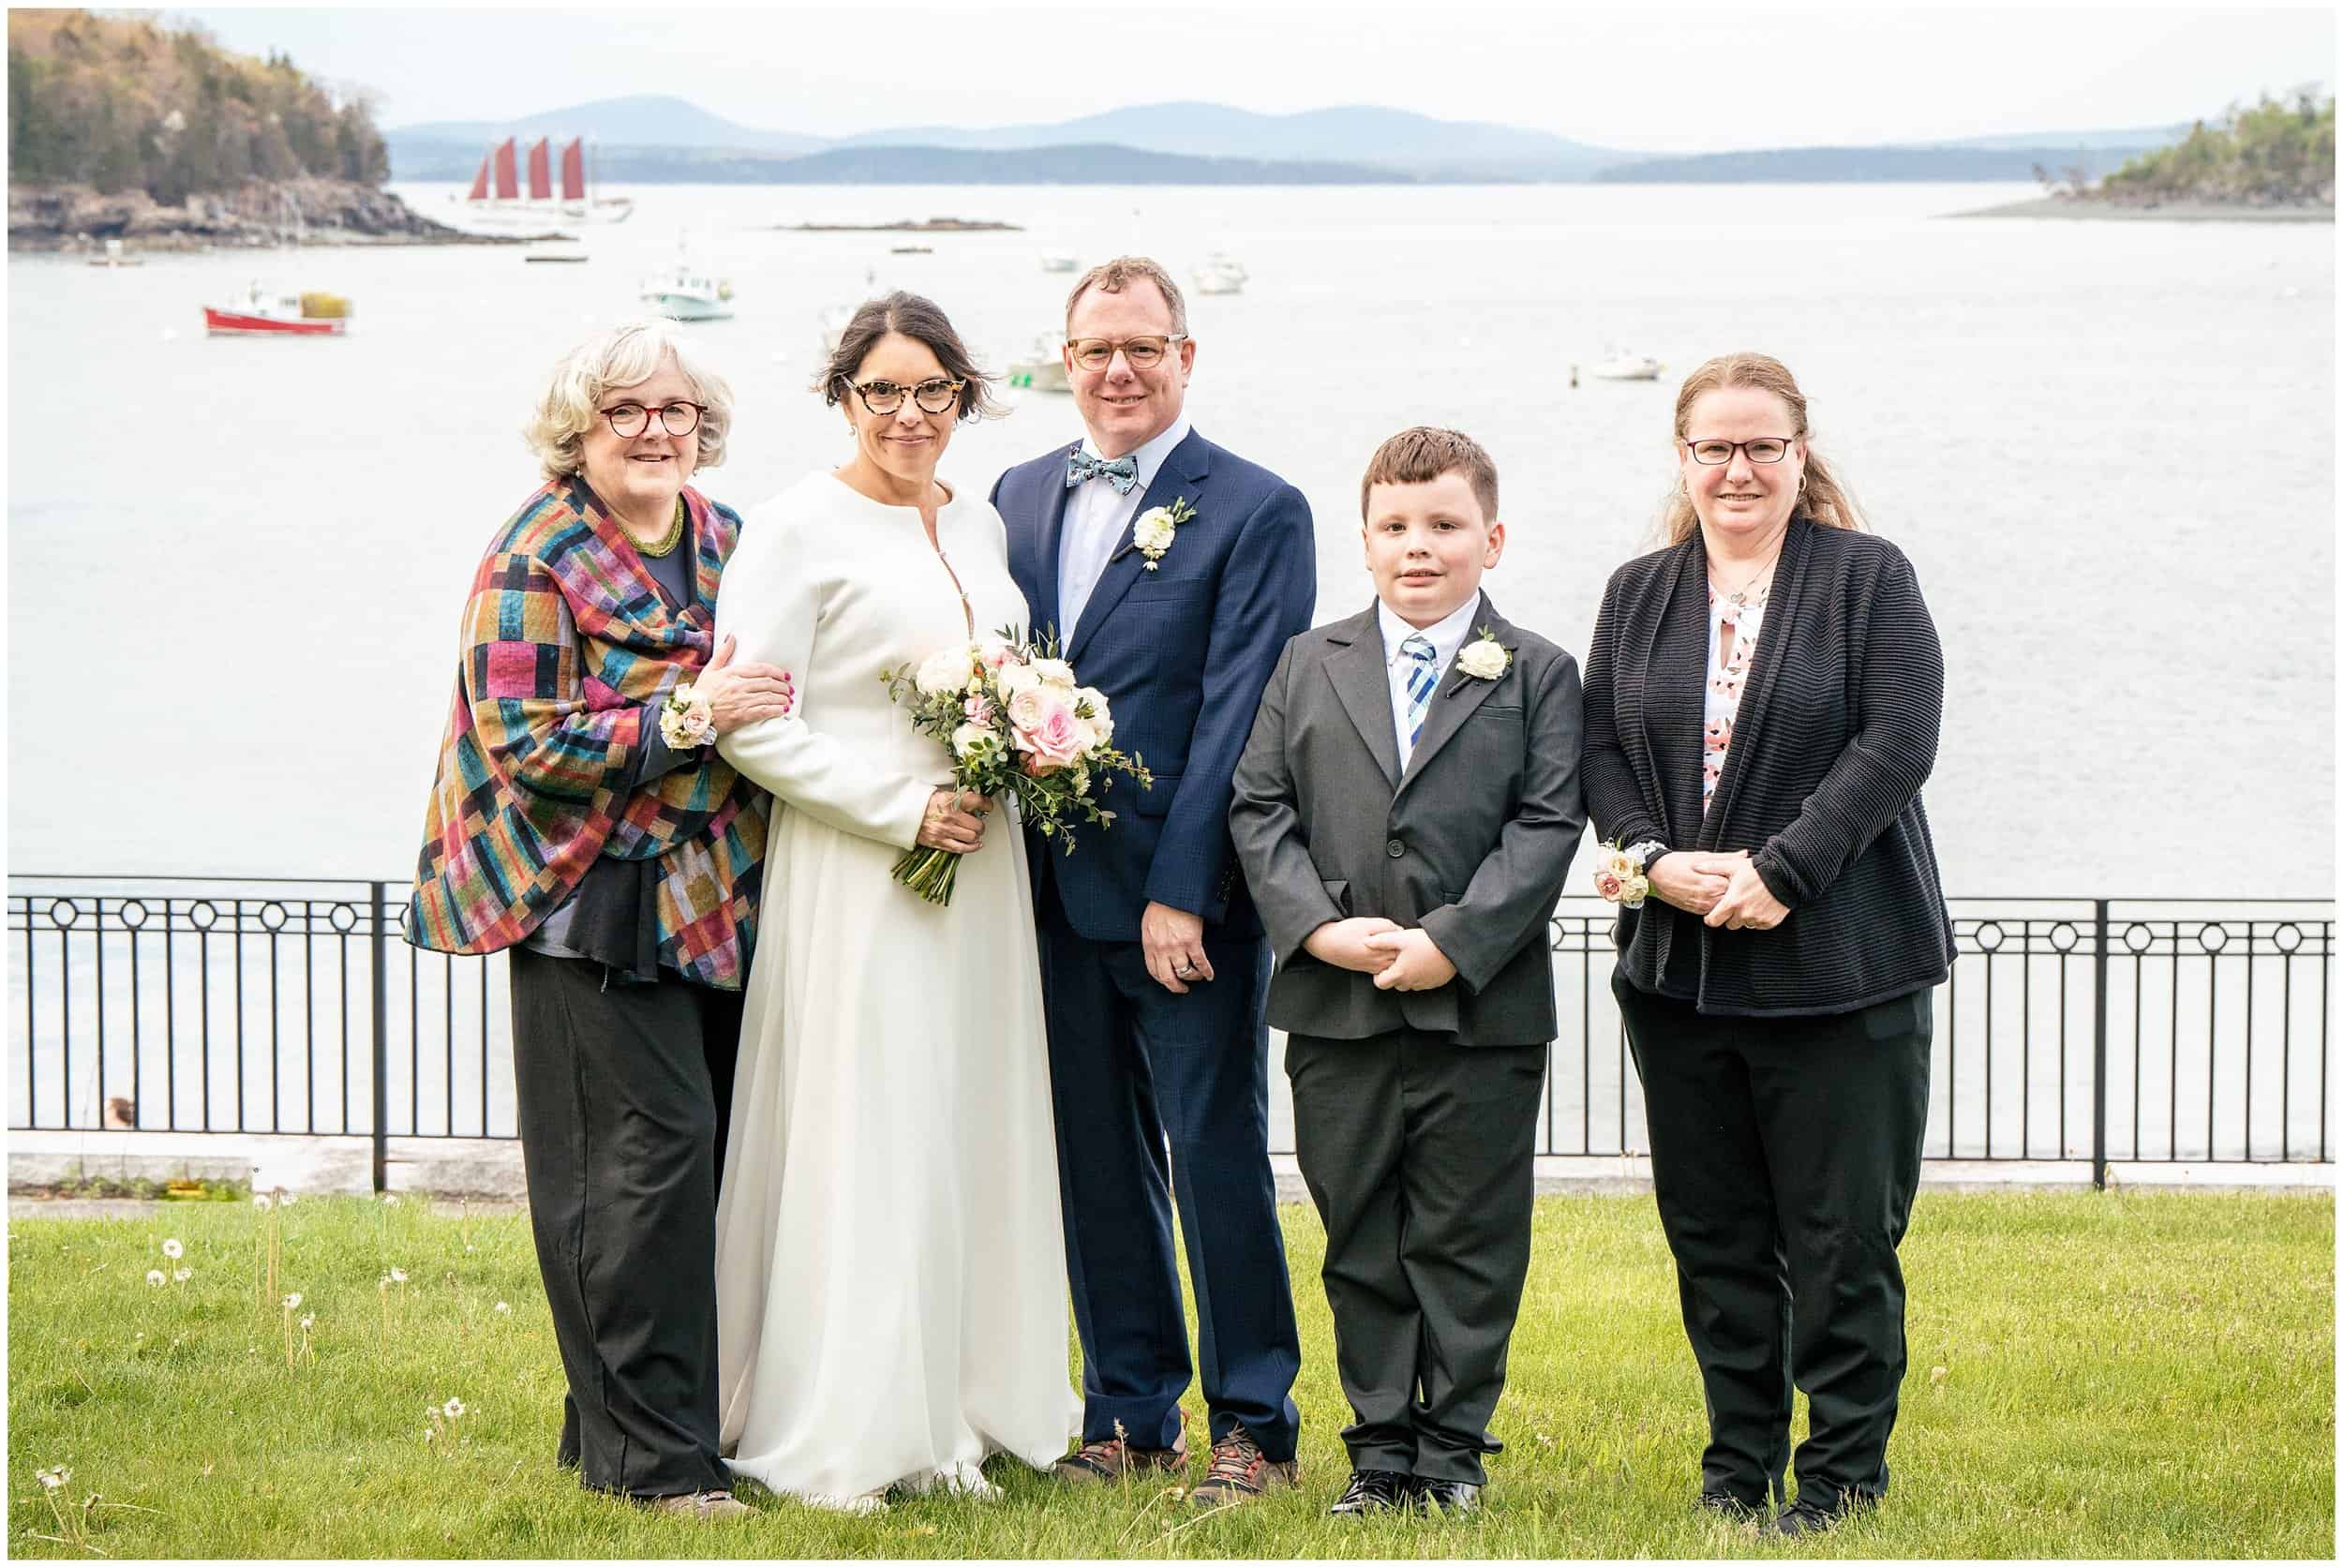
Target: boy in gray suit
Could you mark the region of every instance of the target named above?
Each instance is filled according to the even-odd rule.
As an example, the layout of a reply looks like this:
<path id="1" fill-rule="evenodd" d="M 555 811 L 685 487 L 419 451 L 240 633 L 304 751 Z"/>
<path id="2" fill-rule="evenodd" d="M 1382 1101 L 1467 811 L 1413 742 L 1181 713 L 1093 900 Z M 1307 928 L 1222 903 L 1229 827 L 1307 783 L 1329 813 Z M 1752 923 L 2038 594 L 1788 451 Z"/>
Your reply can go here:
<path id="1" fill-rule="evenodd" d="M 1547 1046 L 1557 1030 L 1547 926 L 1585 821 L 1578 777 L 1582 685 L 1571 655 L 1502 619 L 1479 586 L 1504 548 L 1494 465 L 1477 443 L 1457 432 L 1417 426 L 1384 442 L 1362 482 L 1363 539 L 1378 601 L 1362 613 L 1292 637 L 1271 678 L 1233 781 L 1232 836 L 1276 957 L 1268 1020 L 1286 1030 L 1299 1166 L 1328 1233 L 1322 1278 L 1335 1321 L 1339 1377 L 1356 1419 L 1343 1433 L 1354 1471 L 1333 1514 L 1478 1508 L 1490 1432 L 1529 1259 L 1534 1141 Z"/>

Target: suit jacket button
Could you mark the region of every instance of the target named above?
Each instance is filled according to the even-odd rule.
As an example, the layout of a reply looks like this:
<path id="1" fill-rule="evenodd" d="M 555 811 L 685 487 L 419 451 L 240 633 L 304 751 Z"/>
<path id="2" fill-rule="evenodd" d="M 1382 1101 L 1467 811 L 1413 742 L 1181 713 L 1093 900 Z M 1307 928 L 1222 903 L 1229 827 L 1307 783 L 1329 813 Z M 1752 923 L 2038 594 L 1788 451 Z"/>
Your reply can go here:
<path id="1" fill-rule="evenodd" d="M 1392 839 L 1386 843 L 1386 853 L 1390 858 L 1396 859 L 1403 857 L 1405 852 L 1403 843 L 1396 839 Z"/>

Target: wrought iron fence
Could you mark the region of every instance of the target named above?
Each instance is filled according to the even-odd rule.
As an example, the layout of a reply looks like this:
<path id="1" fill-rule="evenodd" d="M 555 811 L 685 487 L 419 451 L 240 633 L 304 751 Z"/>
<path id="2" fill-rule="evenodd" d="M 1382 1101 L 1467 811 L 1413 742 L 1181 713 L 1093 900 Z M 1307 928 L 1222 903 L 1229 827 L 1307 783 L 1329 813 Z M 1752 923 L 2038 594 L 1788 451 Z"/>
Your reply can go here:
<path id="1" fill-rule="evenodd" d="M 387 1138 L 515 1137 L 504 963 L 421 952 L 403 941 L 407 884 L 387 882 L 10 876 L 11 1127 L 370 1136 L 381 1187 Z M 1928 1142 L 1931 1159 L 2089 1160 L 2098 1183 L 2112 1162 L 2329 1161 L 2329 1003 L 2334 902 L 2046 899 L 1953 900 L 1959 962 L 1938 994 Z M 1561 1032 L 1551 1050 L 1539 1151 L 1552 1155 L 1624 1155 L 1643 1149 L 1641 1098 L 1610 992 L 1610 913 L 1599 902 L 1565 898 L 1550 926 Z M 1272 1138 L 1291 1148 L 1279 1073 Z"/>

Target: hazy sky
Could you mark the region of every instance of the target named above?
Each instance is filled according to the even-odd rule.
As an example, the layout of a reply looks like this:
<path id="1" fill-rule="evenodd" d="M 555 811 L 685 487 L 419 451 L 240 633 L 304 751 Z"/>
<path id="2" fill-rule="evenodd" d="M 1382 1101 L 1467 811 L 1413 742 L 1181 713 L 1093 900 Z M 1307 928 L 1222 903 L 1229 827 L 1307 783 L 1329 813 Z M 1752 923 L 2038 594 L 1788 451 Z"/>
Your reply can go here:
<path id="1" fill-rule="evenodd" d="M 1285 5 L 1187 9 L 1156 0 L 1000 8 L 971 3 L 935 9 L 871 0 L 858 6 L 739 9 L 255 8 L 187 10 L 232 50 L 281 49 L 317 77 L 374 90 L 382 125 L 507 118 L 627 93 L 675 94 L 744 125 L 825 135 L 933 121 L 975 126 L 1052 120 L 1133 103 L 1201 98 L 1272 113 L 1357 102 L 1532 127 L 1611 147 L 1669 151 L 1941 139 L 2007 132 L 2153 126 L 2216 114 L 2231 100 L 2336 78 L 2335 11 L 2324 6 L 2287 9 L 2011 8 L 1683 10 L 1662 7 L 1574 9 Z"/>

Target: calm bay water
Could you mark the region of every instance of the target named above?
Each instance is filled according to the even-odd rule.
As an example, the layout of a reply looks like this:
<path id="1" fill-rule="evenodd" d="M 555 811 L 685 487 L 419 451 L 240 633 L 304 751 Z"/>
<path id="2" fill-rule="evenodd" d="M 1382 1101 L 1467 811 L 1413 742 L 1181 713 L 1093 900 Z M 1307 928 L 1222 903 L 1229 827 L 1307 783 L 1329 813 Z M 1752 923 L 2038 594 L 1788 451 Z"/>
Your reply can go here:
<path id="1" fill-rule="evenodd" d="M 516 429 L 554 357 L 592 326 L 621 317 L 684 230 L 738 288 L 738 318 L 695 330 L 739 398 L 732 457 L 700 484 L 742 508 L 844 455 L 843 419 L 810 394 L 822 308 L 895 285 L 932 293 L 994 366 L 1055 331 L 1067 278 L 1040 272 L 1037 251 L 1151 251 L 1179 270 L 1225 249 L 1251 270 L 1245 295 L 1191 302 L 1200 356 L 1188 404 L 1201 429 L 1300 484 L 1319 516 L 1321 621 L 1366 604 L 1356 530 L 1356 476 L 1379 439 L 1417 421 L 1463 426 L 1499 459 L 1510 549 L 1487 587 L 1509 616 L 1583 653 L 1604 575 L 1643 547 L 1671 475 L 1667 424 L 1676 381 L 1708 354 L 1752 346 L 1783 357 L 1810 392 L 1818 443 L 1918 567 L 1948 653 L 1948 723 L 1928 803 L 1955 894 L 2331 895 L 2334 877 L 2334 232 L 2329 227 L 1953 221 L 1943 216 L 2024 193 L 1982 187 L 1336 189 L 783 188 L 643 187 L 632 224 L 588 232 L 589 265 L 528 266 L 512 247 L 166 256 L 118 273 L 51 257 L 9 262 L 9 860 L 12 871 L 402 876 L 410 869 L 456 656 L 456 618 L 483 544 L 536 482 Z M 205 339 L 198 308 L 259 276 L 351 295 L 357 324 L 340 342 Z M 967 486 L 1079 431 L 1067 399 L 1028 395 L 1008 419 L 963 431 L 944 470 Z M 905 235 L 785 232 L 774 224 L 942 215 L 1007 218 L 1024 232 L 922 236 L 933 255 L 889 255 Z M 1611 343 L 1668 362 L 1659 384 L 1566 383 Z M 438 186 L 399 187 L 422 209 L 445 210 Z"/>

